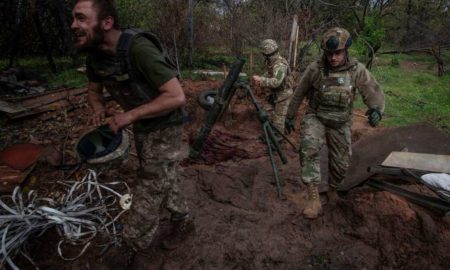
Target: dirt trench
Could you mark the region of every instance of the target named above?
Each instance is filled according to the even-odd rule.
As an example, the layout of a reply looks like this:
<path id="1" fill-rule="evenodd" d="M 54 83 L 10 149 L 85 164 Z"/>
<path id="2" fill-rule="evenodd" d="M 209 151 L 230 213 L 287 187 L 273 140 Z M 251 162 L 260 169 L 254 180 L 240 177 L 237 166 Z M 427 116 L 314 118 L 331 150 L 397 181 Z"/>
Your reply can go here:
<path id="1" fill-rule="evenodd" d="M 233 102 L 232 109 L 223 116 L 212 133 L 201 159 L 195 161 L 185 160 L 180 171 L 180 183 L 195 218 L 196 232 L 175 251 L 156 250 L 156 255 L 161 259 L 157 269 L 349 269 L 450 269 L 450 219 L 415 205 L 398 196 L 364 186 L 353 188 L 341 197 L 336 207 L 332 208 L 328 205 L 325 196 L 320 196 L 324 207 L 324 215 L 312 221 L 303 218 L 301 214 L 305 202 L 304 187 L 299 181 L 300 166 L 297 153 L 287 144 L 283 145 L 289 164 L 283 165 L 277 160 L 284 198 L 277 198 L 276 186 L 266 147 L 258 139 L 261 129 L 251 104 L 244 97 Z M 93 247 L 90 252 L 74 262 L 64 262 L 56 254 L 55 236 L 49 235 L 36 245 L 34 257 L 42 269 L 93 269 L 104 264 L 108 257 L 99 257 L 100 249 Z M 188 100 L 187 109 L 192 117 L 192 122 L 185 126 L 185 139 L 186 144 L 195 137 L 206 112 L 196 104 L 195 98 L 200 90 L 218 87 L 220 82 L 188 82 L 183 83 Z M 365 112 L 358 112 L 354 117 L 353 136 L 354 143 L 371 134 L 383 134 L 384 128 L 372 129 L 361 115 Z M 131 177 L 136 166 L 136 159 L 132 158 L 114 177 Z M 289 138 L 298 144 L 298 129 Z M 165 233 L 167 220 L 163 218 L 160 235 Z M 420 191 L 423 187 L 411 185 L 410 188 Z M 260 92 L 259 97 L 263 104 L 263 96 Z M 25 263 L 24 269 L 32 269 Z M 304 110 L 300 109 L 300 118 Z"/>

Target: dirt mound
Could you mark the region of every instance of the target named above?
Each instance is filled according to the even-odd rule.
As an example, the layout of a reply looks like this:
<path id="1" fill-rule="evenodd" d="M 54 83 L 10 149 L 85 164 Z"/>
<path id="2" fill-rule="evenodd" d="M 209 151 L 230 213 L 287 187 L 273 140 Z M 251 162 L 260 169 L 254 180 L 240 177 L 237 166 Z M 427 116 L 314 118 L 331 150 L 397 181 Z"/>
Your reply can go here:
<path id="1" fill-rule="evenodd" d="M 196 233 L 174 251 L 167 251 L 157 248 L 155 256 L 162 258 L 158 269 L 361 269 L 449 269 L 450 220 L 427 211 L 397 196 L 367 187 L 360 187 L 353 189 L 341 197 L 334 209 L 327 205 L 325 196 L 321 198 L 324 205 L 324 216 L 312 221 L 304 219 L 301 214 L 305 203 L 303 186 L 299 182 L 300 165 L 297 154 L 286 143 L 283 147 L 289 163 L 283 166 L 277 157 L 276 163 L 278 167 L 284 199 L 278 199 L 273 173 L 266 147 L 257 140 L 262 131 L 252 106 L 246 99 L 237 98 L 228 112 L 218 121 L 205 146 L 204 162 L 185 162 L 181 169 L 180 182 L 195 219 Z M 56 247 L 59 237 L 49 231 L 45 237 L 33 240 L 32 256 L 42 269 L 106 269 L 103 263 L 110 259 L 108 252 L 102 255 L 102 247 L 97 247 L 95 241 L 88 252 L 75 262 L 65 262 L 57 256 Z M 385 131 L 381 128 L 373 129 L 368 126 L 366 118 L 355 115 L 352 138 L 360 143 L 369 140 L 373 148 L 363 148 L 359 160 L 363 161 L 366 156 L 371 157 L 381 149 L 390 149 L 397 142 L 402 142 L 414 137 L 419 130 L 396 137 L 383 135 Z M 193 82 L 185 81 L 184 86 L 188 100 L 187 109 L 193 120 L 186 127 L 186 142 L 195 137 L 206 112 L 196 104 L 196 97 L 199 91 L 220 86 L 220 82 Z M 134 158 L 119 170 L 103 175 L 117 179 L 130 179 L 136 169 L 136 159 Z M 428 150 L 436 139 L 432 133 L 424 146 Z M 24 258 L 18 258 L 24 269 L 34 269 Z M 24 132 L 19 125 L 12 129 L 1 129 L 5 132 Z M 289 136 L 297 145 L 299 137 L 298 130 Z M 163 218 L 161 230 L 163 235 L 167 220 Z M 378 136 L 379 140 L 368 139 L 370 133 Z M 59 120 L 55 119 L 45 125 L 56 125 Z M 36 122 L 26 122 L 23 126 L 31 125 L 38 126 Z M 46 137 L 51 130 L 47 129 L 42 137 Z M 32 134 L 40 139 L 40 134 Z M 422 148 L 409 148 L 413 151 Z M 420 186 L 411 186 L 420 190 Z"/>

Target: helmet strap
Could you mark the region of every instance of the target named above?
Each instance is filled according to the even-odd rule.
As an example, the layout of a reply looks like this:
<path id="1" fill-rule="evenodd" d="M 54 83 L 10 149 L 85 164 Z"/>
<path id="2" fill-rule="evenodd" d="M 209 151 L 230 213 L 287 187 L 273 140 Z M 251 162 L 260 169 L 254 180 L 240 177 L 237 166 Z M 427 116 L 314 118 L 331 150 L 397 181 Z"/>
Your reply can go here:
<path id="1" fill-rule="evenodd" d="M 278 53 L 278 49 L 275 50 L 275 51 L 270 54 L 262 54 L 267 58 L 269 58 L 277 53 Z"/>

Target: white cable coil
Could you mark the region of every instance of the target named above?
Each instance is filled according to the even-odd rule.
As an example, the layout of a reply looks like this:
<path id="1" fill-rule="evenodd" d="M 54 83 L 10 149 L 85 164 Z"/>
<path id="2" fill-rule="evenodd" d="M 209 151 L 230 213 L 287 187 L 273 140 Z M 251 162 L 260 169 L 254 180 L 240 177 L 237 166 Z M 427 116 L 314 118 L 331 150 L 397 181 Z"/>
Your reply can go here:
<path id="1" fill-rule="evenodd" d="M 67 193 L 58 199 L 46 198 L 39 198 L 35 191 L 30 191 L 24 200 L 20 188 L 16 187 L 11 195 L 0 197 L 0 237 L 1 241 L 0 260 L 0 269 L 7 262 L 12 269 L 19 269 L 14 263 L 11 258 L 20 253 L 34 264 L 24 250 L 28 239 L 32 236 L 40 236 L 49 229 L 56 226 L 57 231 L 61 238 L 57 247 L 59 256 L 65 260 L 73 260 L 79 258 L 91 244 L 91 240 L 100 233 L 107 235 L 112 242 L 119 242 L 118 233 L 116 229 L 116 221 L 130 207 L 132 198 L 128 185 L 122 181 L 103 183 L 97 182 L 97 173 L 93 170 L 89 170 L 86 176 L 80 181 L 63 181 L 57 182 L 68 187 Z M 66 258 L 62 251 L 62 245 L 67 243 L 72 245 L 83 246 L 79 254 L 73 258 Z M 111 188 L 120 185 L 126 186 L 127 193 L 122 195 Z M 122 209 L 118 207 L 119 201 Z"/>

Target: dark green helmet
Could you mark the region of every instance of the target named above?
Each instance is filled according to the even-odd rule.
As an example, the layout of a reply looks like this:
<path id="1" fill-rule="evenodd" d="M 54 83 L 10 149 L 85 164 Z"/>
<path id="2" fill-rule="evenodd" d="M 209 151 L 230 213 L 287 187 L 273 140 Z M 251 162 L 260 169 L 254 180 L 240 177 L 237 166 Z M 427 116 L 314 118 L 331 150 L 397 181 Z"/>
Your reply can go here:
<path id="1" fill-rule="evenodd" d="M 347 30 L 343 28 L 336 27 L 328 30 L 324 33 L 322 39 L 321 46 L 324 51 L 333 52 L 344 49 L 346 49 L 351 46 L 352 42 L 352 40 L 350 34 Z"/>
<path id="2" fill-rule="evenodd" d="M 82 135 L 76 144 L 76 152 L 80 161 L 93 165 L 102 164 L 113 164 L 118 165 L 128 158 L 130 144 L 130 140 L 126 130 L 121 130 L 115 135 L 106 124 L 95 128 Z"/>

